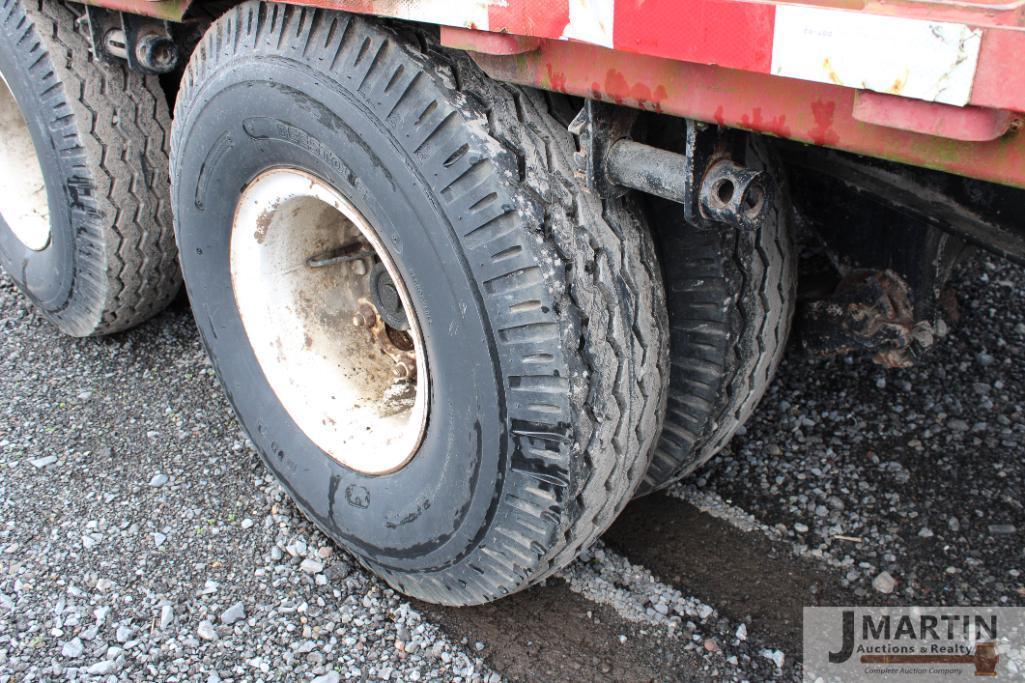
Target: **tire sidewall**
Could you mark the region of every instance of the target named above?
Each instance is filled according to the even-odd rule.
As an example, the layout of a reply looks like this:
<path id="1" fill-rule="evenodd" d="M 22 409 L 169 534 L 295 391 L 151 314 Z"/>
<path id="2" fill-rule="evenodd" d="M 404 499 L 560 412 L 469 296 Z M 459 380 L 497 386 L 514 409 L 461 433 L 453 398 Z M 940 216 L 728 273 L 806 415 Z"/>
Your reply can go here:
<path id="1" fill-rule="evenodd" d="M 424 176 L 423 160 L 404 151 L 386 122 L 378 121 L 357 96 L 294 62 L 245 58 L 206 78 L 176 122 L 176 139 L 187 140 L 187 152 L 172 155 L 176 232 L 185 278 L 201 334 L 242 423 L 265 460 L 306 513 L 324 529 L 379 566 L 406 572 L 437 570 L 455 563 L 476 547 L 495 513 L 510 445 L 497 354 L 476 281 L 452 225 Z M 245 334 L 231 288 L 229 254 L 232 217 L 242 188 L 263 171 L 284 166 L 306 171 L 334 186 L 375 226 L 405 280 L 422 329 L 431 376 L 429 425 L 419 452 L 407 466 L 389 475 L 365 476 L 339 464 L 308 439 L 281 406 L 263 374 Z"/>
<path id="2" fill-rule="evenodd" d="M 48 87 L 48 82 L 33 77 L 29 66 L 39 58 L 34 52 L 17 49 L 19 36 L 11 32 L 16 22 L 0 23 L 0 69 L 20 109 L 30 132 L 46 185 L 50 222 L 50 241 L 44 249 L 37 251 L 26 248 L 0 214 L 0 264 L 38 307 L 48 313 L 58 312 L 68 304 L 75 284 L 76 266 L 75 213 L 86 210 L 82 195 L 88 196 L 89 184 L 65 168 L 59 150 L 57 131 L 50 129 L 50 122 L 56 118 L 52 106 L 43 98 L 42 90 Z"/>

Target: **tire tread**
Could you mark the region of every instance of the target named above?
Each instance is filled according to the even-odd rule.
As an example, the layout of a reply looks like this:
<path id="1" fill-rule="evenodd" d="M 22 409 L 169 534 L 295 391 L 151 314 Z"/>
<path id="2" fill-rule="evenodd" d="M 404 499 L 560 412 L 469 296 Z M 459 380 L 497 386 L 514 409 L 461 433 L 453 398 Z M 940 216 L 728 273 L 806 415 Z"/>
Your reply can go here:
<path id="1" fill-rule="evenodd" d="M 88 196 L 80 196 L 86 216 L 76 235 L 76 271 L 70 301 L 60 310 L 44 312 L 65 332 L 77 336 L 109 334 L 131 328 L 161 311 L 176 295 L 181 283 L 170 213 L 168 157 L 170 114 L 158 78 L 132 72 L 126 65 L 101 63 L 93 58 L 89 43 L 79 26 L 83 19 L 69 4 L 55 0 L 3 0 L 4 22 L 16 16 L 24 33 L 18 43 L 33 56 L 30 69 L 43 88 L 39 91 L 61 131 L 53 134 L 64 163 L 76 171 L 76 180 L 91 188 Z"/>
<path id="2" fill-rule="evenodd" d="M 664 222 L 659 235 L 666 266 L 673 342 L 670 395 L 664 431 L 640 494 L 662 489 L 687 476 L 724 448 L 753 412 L 772 379 L 784 354 L 796 299 L 796 251 L 787 190 L 778 161 L 765 143 L 753 137 L 748 145 L 749 160 L 771 172 L 780 182 L 780 197 L 775 208 L 775 217 L 754 233 L 703 231 L 673 222 Z"/>

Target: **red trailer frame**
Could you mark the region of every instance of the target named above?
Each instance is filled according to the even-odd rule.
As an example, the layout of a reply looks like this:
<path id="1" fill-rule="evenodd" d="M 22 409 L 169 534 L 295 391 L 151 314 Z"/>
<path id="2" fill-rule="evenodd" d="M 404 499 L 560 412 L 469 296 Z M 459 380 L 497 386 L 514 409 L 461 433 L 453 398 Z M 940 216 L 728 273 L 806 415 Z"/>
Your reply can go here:
<path id="1" fill-rule="evenodd" d="M 444 45 L 469 51 L 494 78 L 723 125 L 1025 188 L 1025 141 L 1020 133 L 1025 103 L 1025 0 L 827 0 L 797 4 L 748 0 L 300 0 L 291 3 L 439 24 Z M 93 0 L 93 4 L 170 19 L 182 19 L 190 0 Z"/>

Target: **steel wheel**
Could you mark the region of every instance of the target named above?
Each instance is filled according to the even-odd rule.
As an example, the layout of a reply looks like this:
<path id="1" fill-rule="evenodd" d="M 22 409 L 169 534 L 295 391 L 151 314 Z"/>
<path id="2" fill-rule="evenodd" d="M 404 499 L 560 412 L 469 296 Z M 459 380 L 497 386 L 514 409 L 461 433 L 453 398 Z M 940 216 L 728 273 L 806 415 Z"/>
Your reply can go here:
<path id="1" fill-rule="evenodd" d="M 344 196 L 325 182 L 303 171 L 277 168 L 260 175 L 242 191 L 233 225 L 230 252 L 232 286 L 242 322 L 263 373 L 290 416 L 313 442 L 342 465 L 366 474 L 381 474 L 398 470 L 416 454 L 427 424 L 429 376 L 421 331 L 404 282 L 375 228 Z"/>

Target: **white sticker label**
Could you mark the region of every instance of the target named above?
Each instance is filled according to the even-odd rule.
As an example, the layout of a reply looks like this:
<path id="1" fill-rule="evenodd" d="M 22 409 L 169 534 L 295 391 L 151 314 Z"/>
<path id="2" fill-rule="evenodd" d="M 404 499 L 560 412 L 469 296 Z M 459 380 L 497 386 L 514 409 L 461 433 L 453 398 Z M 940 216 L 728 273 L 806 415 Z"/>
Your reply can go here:
<path id="1" fill-rule="evenodd" d="M 961 106 L 968 103 L 976 69 L 981 41 L 981 31 L 962 24 L 929 21 L 798 6 L 779 6 L 776 13 L 771 74 Z"/>

